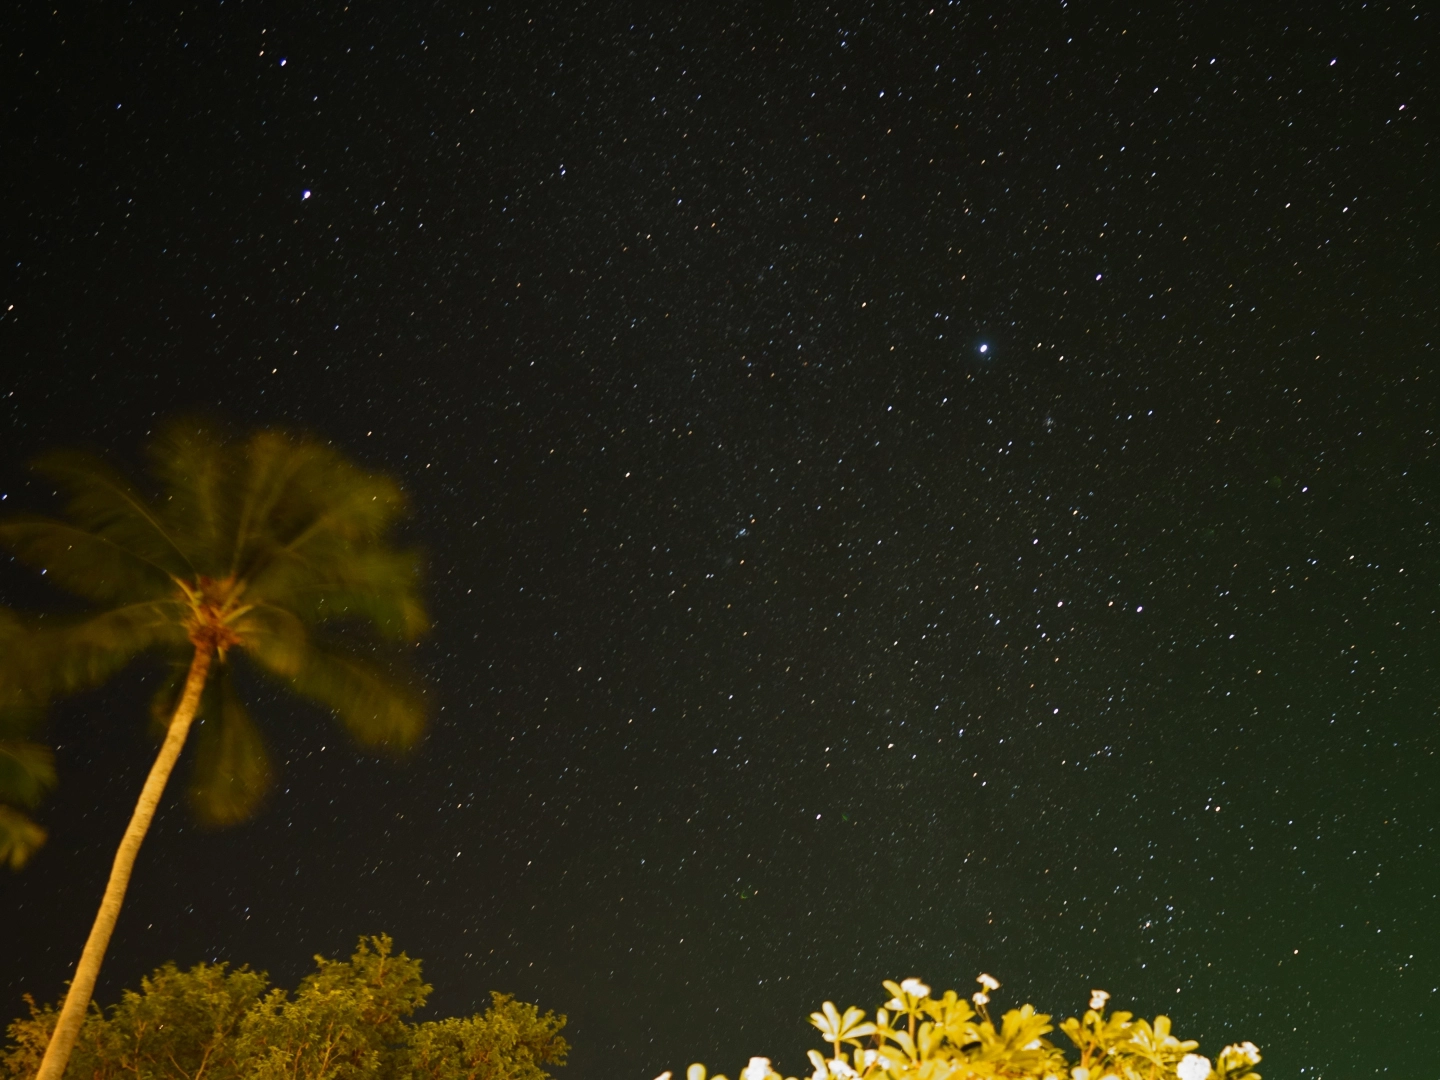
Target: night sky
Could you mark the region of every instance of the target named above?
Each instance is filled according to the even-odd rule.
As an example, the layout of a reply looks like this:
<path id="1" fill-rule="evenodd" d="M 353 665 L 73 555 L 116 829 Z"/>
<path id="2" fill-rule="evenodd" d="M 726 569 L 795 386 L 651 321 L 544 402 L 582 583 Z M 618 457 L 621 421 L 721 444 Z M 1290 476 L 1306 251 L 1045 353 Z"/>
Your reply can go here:
<path id="1" fill-rule="evenodd" d="M 23 6 L 5 30 L 0 305 L 0 486 L 4 508 L 54 508 L 24 462 L 52 444 L 86 443 L 134 462 L 155 424 L 183 409 L 312 431 L 401 480 L 414 499 L 406 540 L 424 549 L 435 628 L 415 656 L 435 709 L 428 742 L 401 765 L 358 755 L 324 716 L 257 684 L 251 700 L 283 763 L 279 788 L 254 823 L 216 834 L 191 823 L 176 784 L 144 850 L 99 988 L 105 1002 L 163 960 L 248 962 L 293 985 L 316 952 L 347 955 L 358 933 L 387 931 L 428 965 L 434 1016 L 477 1009 L 499 988 L 571 1015 L 569 1080 L 644 1080 L 697 1059 L 730 1072 L 756 1053 L 798 1072 L 819 1001 L 878 1005 L 881 978 L 916 975 L 966 992 L 981 969 L 1005 983 L 996 1000 L 1074 1014 L 1094 986 L 1215 1051 L 1235 1038 L 1261 1044 L 1266 1078 L 1433 1075 L 1439 995 L 1440 668 L 1435 13 L 1419 2 L 1211 5 L 1192 3 L 558 4 L 211 3 Z M 153 749 L 144 732 L 152 669 L 142 665 L 53 714 L 62 785 L 42 813 L 53 839 L 28 870 L 0 881 L 4 1015 L 62 992 Z M 0 561 L 0 603 L 52 603 L 29 570 Z"/>

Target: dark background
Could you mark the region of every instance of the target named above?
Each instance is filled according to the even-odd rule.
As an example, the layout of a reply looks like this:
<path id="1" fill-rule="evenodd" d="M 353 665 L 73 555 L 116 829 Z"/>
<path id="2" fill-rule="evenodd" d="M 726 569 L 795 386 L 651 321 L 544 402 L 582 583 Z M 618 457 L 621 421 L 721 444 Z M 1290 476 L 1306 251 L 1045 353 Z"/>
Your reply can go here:
<path id="1" fill-rule="evenodd" d="M 385 930 L 428 965 L 435 1014 L 477 1009 L 494 986 L 571 1015 L 572 1080 L 642 1080 L 697 1059 L 729 1072 L 757 1053 L 803 1070 L 807 1012 L 827 997 L 874 1007 L 881 978 L 914 975 L 967 992 L 981 969 L 1005 983 L 996 1001 L 1075 1013 L 1093 985 L 1216 1051 L 1235 1038 L 1261 1043 L 1266 1077 L 1428 1076 L 1437 1014 L 1437 466 L 1434 16 L 1423 4 L 966 3 L 597 5 L 215 3 L 24 5 L 5 29 L 0 304 L 0 488 L 6 508 L 53 505 L 23 463 L 44 446 L 80 442 L 134 461 L 154 425 L 183 408 L 316 431 L 366 463 L 396 472 L 414 497 L 411 539 L 427 552 L 435 630 L 417 656 L 437 712 L 429 742 L 403 766 L 359 758 L 321 715 L 258 687 L 254 705 L 285 762 L 279 789 L 258 821 L 221 834 L 196 829 L 175 797 L 150 834 L 101 982 L 105 1002 L 162 960 L 251 962 L 293 985 L 316 952 L 347 954 L 357 934 Z M 25 873 L 0 879 L 3 1007 L 61 993 L 146 766 L 144 667 L 54 714 L 63 785 L 44 812 L 52 842 Z M 0 601 L 50 603 L 29 571 L 0 563 Z"/>

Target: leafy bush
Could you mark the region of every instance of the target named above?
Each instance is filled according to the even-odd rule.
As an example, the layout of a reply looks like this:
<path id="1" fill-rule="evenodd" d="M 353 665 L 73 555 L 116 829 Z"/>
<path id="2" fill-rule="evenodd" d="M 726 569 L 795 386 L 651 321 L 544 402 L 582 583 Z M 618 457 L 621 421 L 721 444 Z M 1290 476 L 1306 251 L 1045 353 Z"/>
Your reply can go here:
<path id="1" fill-rule="evenodd" d="M 1261 1080 L 1251 1068 L 1261 1060 L 1257 1049 L 1250 1041 L 1225 1047 L 1215 1062 L 1195 1052 L 1199 1044 L 1173 1036 L 1169 1018 L 1160 1014 L 1152 1023 L 1124 1011 L 1106 1012 L 1109 993 L 1094 990 L 1083 1018 L 1068 1018 L 1058 1025 L 1079 1054 L 1076 1062 L 1046 1037 L 1055 1030 L 1050 1017 L 1028 1004 L 1004 1013 L 997 1028 L 988 1011 L 990 996 L 1000 985 L 992 976 L 980 975 L 981 988 L 967 1000 L 952 990 L 937 999 L 920 979 L 883 983 L 891 998 L 869 1021 L 861 1008 L 849 1007 L 843 1013 L 828 1001 L 809 1018 L 829 1045 L 829 1056 L 809 1050 L 813 1080 L 1227 1080 Z M 766 1057 L 753 1057 L 740 1075 L 740 1080 L 781 1080 Z M 708 1080 L 705 1066 L 696 1063 L 687 1070 L 687 1080 Z M 669 1071 L 656 1080 L 673 1080 Z"/>
<path id="2" fill-rule="evenodd" d="M 246 967 L 202 963 L 184 972 L 167 963 L 107 1011 L 91 1009 L 65 1072 L 69 1080 L 337 1080 L 549 1080 L 543 1065 L 563 1065 L 569 1045 L 559 1033 L 566 1018 L 495 992 L 485 1014 L 415 1024 L 407 1019 L 424 1004 L 432 988 L 422 980 L 420 961 L 395 953 L 389 936 L 363 938 L 349 962 L 316 957 L 317 968 L 292 995 Z M 40 1007 L 30 1000 L 31 1015 L 9 1025 L 10 1044 L 0 1054 L 0 1076 L 9 1080 L 33 1080 L 58 1015 L 53 1006 Z"/>

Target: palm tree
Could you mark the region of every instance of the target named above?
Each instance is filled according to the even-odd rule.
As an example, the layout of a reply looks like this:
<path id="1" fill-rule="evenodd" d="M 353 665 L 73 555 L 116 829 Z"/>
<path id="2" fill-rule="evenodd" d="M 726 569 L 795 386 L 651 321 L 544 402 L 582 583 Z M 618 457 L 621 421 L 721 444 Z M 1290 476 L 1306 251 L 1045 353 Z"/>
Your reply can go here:
<path id="1" fill-rule="evenodd" d="M 165 719 L 164 738 L 116 853 L 107 886 L 38 1074 L 38 1080 L 60 1080 L 84 1017 L 138 852 L 194 719 L 200 719 L 190 800 L 202 820 L 223 825 L 249 816 L 268 787 L 271 772 L 263 741 L 237 694 L 232 672 L 239 660 L 331 710 L 359 743 L 401 749 L 416 741 L 425 719 L 419 695 L 393 680 L 374 649 L 358 649 L 354 631 L 368 627 L 396 644 L 415 640 L 427 625 L 418 594 L 418 560 L 390 546 L 387 535 L 404 506 L 401 492 L 391 479 L 365 472 L 319 442 L 263 431 L 241 441 L 196 420 L 171 426 L 151 447 L 151 463 L 163 496 L 155 502 L 99 459 L 79 452 L 51 453 L 36 466 L 70 495 L 64 518 L 16 517 L 0 526 L 0 540 L 54 583 L 98 607 L 81 617 L 35 617 L 0 655 L 0 710 L 37 710 L 57 696 L 98 684 L 141 653 L 155 652 L 172 661 L 173 672 L 151 709 Z"/>

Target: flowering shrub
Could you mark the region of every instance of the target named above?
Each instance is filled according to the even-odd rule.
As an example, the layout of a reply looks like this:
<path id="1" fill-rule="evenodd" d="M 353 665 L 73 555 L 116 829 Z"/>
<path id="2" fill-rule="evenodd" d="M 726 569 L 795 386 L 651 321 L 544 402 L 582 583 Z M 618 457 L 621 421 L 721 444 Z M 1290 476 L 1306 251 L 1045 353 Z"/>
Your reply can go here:
<path id="1" fill-rule="evenodd" d="M 1205 1080 L 1261 1080 L 1252 1067 L 1262 1059 L 1253 1042 L 1225 1046 L 1215 1061 L 1194 1052 L 1199 1044 L 1172 1036 L 1169 1017 L 1161 1015 L 1151 1022 L 1124 1011 L 1106 1012 L 1109 994 L 1095 989 L 1083 1017 L 1063 1020 L 1059 1027 L 1079 1054 L 1076 1062 L 1046 1037 L 1055 1030 L 1050 1017 L 1027 1004 L 1003 1014 L 997 1027 L 988 1010 L 991 995 L 1001 984 L 984 973 L 976 979 L 982 988 L 966 1000 L 952 990 L 937 999 L 919 978 L 883 984 L 892 997 L 869 1021 L 861 1008 L 849 1007 L 843 1013 L 828 1001 L 810 1019 L 828 1045 L 828 1056 L 809 1050 L 813 1080 Z M 753 1057 L 739 1080 L 782 1080 L 767 1058 Z M 705 1066 L 696 1063 L 687 1070 L 686 1080 L 708 1080 Z M 668 1071 L 656 1080 L 673 1080 Z"/>

